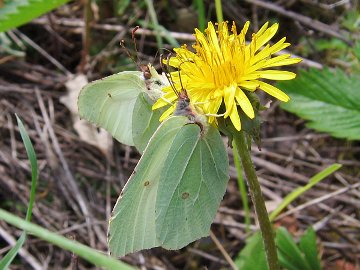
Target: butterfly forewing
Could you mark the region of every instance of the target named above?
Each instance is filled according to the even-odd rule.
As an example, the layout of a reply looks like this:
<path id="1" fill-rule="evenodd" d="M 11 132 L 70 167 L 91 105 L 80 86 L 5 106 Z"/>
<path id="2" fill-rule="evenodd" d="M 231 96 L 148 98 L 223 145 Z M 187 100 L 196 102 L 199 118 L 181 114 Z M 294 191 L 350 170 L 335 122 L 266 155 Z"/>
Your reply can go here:
<path id="1" fill-rule="evenodd" d="M 93 82 L 84 87 L 79 95 L 78 104 L 80 117 L 85 119 L 107 130 L 115 138 L 120 142 L 129 145 L 133 145 L 132 130 L 132 120 L 135 103 L 140 93 L 146 89 L 145 83 L 140 72 L 136 71 L 128 71 L 112 75 L 102 79 Z"/>

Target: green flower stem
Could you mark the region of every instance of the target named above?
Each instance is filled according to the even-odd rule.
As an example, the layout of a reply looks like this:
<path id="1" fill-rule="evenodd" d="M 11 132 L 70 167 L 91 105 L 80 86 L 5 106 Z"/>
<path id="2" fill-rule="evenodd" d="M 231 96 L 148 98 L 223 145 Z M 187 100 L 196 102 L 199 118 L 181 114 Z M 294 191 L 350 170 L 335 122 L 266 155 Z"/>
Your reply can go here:
<path id="1" fill-rule="evenodd" d="M 160 51 L 162 51 L 164 46 L 163 47 L 163 43 L 161 33 L 163 32 L 158 22 L 156 12 L 154 7 L 153 0 L 147 0 L 145 1 L 148 8 L 148 10 L 153 27 L 156 32 L 156 38 L 158 47 Z"/>
<path id="2" fill-rule="evenodd" d="M 278 270 L 279 268 L 276 247 L 274 239 L 274 234 L 268 215 L 265 205 L 265 203 L 256 174 L 256 172 L 251 158 L 249 149 L 248 149 L 244 133 L 243 131 L 235 133 L 234 140 L 237 147 L 238 153 L 242 162 L 245 173 L 248 183 L 250 193 L 255 209 L 259 221 L 260 229 L 262 234 L 269 270 Z"/>
<path id="3" fill-rule="evenodd" d="M 220 25 L 221 22 L 223 22 L 223 15 L 222 8 L 222 4 L 221 0 L 215 0 L 215 7 L 217 19 L 217 21 Z"/>
<path id="4" fill-rule="evenodd" d="M 244 210 L 245 214 L 245 223 L 246 225 L 245 229 L 246 233 L 250 233 L 250 222 L 251 224 L 250 217 L 250 211 L 248 202 L 247 189 L 245 185 L 245 180 L 243 177 L 243 172 L 241 163 L 240 158 L 237 154 L 238 152 L 237 147 L 234 140 L 232 144 L 233 148 L 234 164 L 237 171 L 237 175 L 238 185 L 241 197 L 242 202 L 242 206 Z"/>

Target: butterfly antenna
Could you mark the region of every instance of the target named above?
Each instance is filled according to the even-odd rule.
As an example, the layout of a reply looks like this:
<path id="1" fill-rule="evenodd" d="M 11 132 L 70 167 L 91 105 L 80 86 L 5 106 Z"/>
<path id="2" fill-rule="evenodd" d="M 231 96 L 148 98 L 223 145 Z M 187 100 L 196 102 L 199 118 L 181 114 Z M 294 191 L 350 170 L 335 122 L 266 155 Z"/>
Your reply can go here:
<path id="1" fill-rule="evenodd" d="M 160 57 L 160 64 L 171 86 L 175 94 L 179 97 L 180 93 L 179 92 L 176 88 L 174 84 L 173 79 L 169 70 L 169 59 L 171 55 L 171 54 L 168 55 L 166 59 L 166 63 L 167 63 L 165 66 L 164 61 L 163 54 L 161 54 Z"/>
<path id="2" fill-rule="evenodd" d="M 160 62 L 160 65 L 163 72 L 167 78 L 169 82 L 169 83 L 172 87 L 173 89 L 173 85 L 168 73 L 169 73 L 168 70 L 167 66 L 164 63 L 164 55 L 162 54 L 161 53 L 159 58 Z"/>
<path id="3" fill-rule="evenodd" d="M 127 49 L 125 45 L 125 41 L 123 40 L 121 40 L 120 43 L 120 45 L 123 49 L 129 58 L 134 62 L 137 67 L 138 65 L 134 58 L 131 54 L 129 50 Z"/>
<path id="4" fill-rule="evenodd" d="M 170 71 L 169 70 L 170 62 L 170 58 L 172 54 L 171 51 L 167 56 L 166 62 L 167 62 L 166 66 L 168 75 L 169 75 L 170 79 L 172 83 L 173 89 L 175 93 L 178 97 L 180 97 L 180 93 L 176 88 L 174 84 L 174 80 L 173 79 Z"/>
<path id="5" fill-rule="evenodd" d="M 180 67 L 182 63 L 181 63 L 178 68 L 178 74 L 179 78 L 182 91 L 185 91 L 185 89 L 184 89 L 181 77 L 181 75 L 180 71 L 181 71 Z"/>
<path id="6" fill-rule="evenodd" d="M 160 52 L 158 48 L 154 57 L 155 61 L 156 60 Z M 161 58 L 161 53 L 160 56 Z M 161 65 L 161 67 L 162 67 L 162 66 Z"/>
<path id="7" fill-rule="evenodd" d="M 183 86 L 181 75 L 180 70 L 181 72 L 181 65 L 187 62 L 195 63 L 192 61 L 194 60 L 188 60 L 181 62 L 178 67 L 178 74 L 182 90 L 183 91 L 187 92 L 186 91 L 186 90 Z"/>
<path id="8" fill-rule="evenodd" d="M 135 53 L 136 51 L 136 60 L 138 64 L 139 61 L 139 53 L 137 48 L 137 44 L 135 36 L 135 32 L 140 28 L 139 26 L 135 26 L 133 30 L 132 31 L 132 37 Z"/>

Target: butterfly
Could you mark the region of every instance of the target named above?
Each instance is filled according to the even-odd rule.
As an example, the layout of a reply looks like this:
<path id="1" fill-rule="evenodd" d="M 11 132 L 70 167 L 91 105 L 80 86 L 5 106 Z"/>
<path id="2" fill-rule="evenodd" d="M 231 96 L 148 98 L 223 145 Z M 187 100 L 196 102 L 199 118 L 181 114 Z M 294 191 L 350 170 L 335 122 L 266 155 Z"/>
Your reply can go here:
<path id="1" fill-rule="evenodd" d="M 213 126 L 204 127 L 207 123 L 197 121 L 197 112 L 192 109 L 190 100 L 185 89 L 177 92 L 178 97 L 175 113 L 160 125 L 150 139 L 137 165 L 121 193 L 114 208 L 109 222 L 108 239 L 110 253 L 114 256 L 122 256 L 137 251 L 160 246 L 167 249 L 179 249 L 200 238 L 209 235 L 210 227 L 225 192 L 229 177 L 228 170 L 229 165 L 227 153 L 219 131 Z"/>

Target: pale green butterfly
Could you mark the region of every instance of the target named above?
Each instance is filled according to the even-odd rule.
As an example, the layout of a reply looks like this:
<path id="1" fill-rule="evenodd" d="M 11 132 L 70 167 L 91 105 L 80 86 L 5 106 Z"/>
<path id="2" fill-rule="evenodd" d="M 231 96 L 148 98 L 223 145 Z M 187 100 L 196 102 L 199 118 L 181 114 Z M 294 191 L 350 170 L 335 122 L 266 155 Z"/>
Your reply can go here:
<path id="1" fill-rule="evenodd" d="M 147 144 L 149 139 L 159 125 L 159 118 L 162 111 L 151 111 L 151 105 L 162 95 L 161 88 L 168 84 L 166 77 L 159 75 L 150 64 L 142 71 L 126 71 L 118 73 L 90 83 L 81 90 L 78 100 L 78 104 L 80 117 L 85 119 L 105 129 L 112 134 L 112 136 L 120 142 L 131 146 L 135 145 L 138 150 L 142 152 Z"/>
<path id="2" fill-rule="evenodd" d="M 161 246 L 167 249 L 179 249 L 200 238 L 209 235 L 210 227 L 225 192 L 228 180 L 228 158 L 225 147 L 218 129 L 203 122 L 199 124 L 196 120 L 197 116 L 187 107 L 189 102 L 186 93 L 182 90 L 175 114 L 181 114 L 186 116 L 172 116 L 160 125 L 151 138 L 140 160 L 122 192 L 113 210 L 109 225 L 108 240 L 111 254 L 115 256 L 123 256 L 129 253 L 145 249 Z"/>

